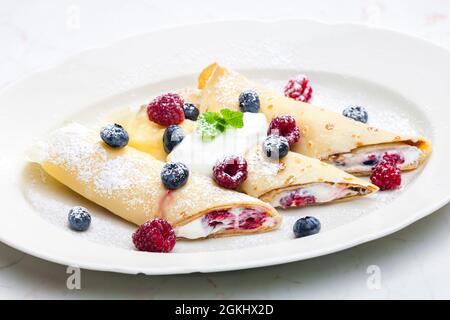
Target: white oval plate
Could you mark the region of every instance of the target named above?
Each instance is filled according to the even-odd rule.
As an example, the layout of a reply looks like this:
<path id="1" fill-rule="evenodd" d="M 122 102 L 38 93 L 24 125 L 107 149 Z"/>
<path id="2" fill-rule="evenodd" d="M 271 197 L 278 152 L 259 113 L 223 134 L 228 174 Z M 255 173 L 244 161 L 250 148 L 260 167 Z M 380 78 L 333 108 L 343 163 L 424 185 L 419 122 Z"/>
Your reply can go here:
<path id="1" fill-rule="evenodd" d="M 450 55 L 447 51 L 423 41 L 393 32 L 352 25 L 328 25 L 310 21 L 294 20 L 267 23 L 245 21 L 204 24 L 160 31 L 124 40 L 108 47 L 87 51 L 53 68 L 35 74 L 3 90 L 0 94 L 1 144 L 0 189 L 2 200 L 0 240 L 27 253 L 58 263 L 91 269 L 130 273 L 164 274 L 223 271 L 265 266 L 311 258 L 348 248 L 392 233 L 431 213 L 447 203 L 450 197 L 449 107 Z M 33 139 L 68 120 L 75 120 L 88 124 L 97 122 L 101 114 L 116 107 L 145 103 L 155 94 L 195 84 L 197 74 L 206 65 L 217 60 L 277 89 L 290 77 L 302 71 L 311 77 L 314 88 L 314 102 L 339 110 L 349 104 L 363 104 L 369 109 L 371 124 L 406 133 L 422 133 L 433 142 L 434 152 L 424 169 L 403 175 L 403 188 L 394 192 L 379 193 L 371 198 L 350 202 L 284 212 L 285 220 L 280 230 L 260 235 L 178 243 L 173 254 L 153 254 L 134 251 L 130 239 L 134 227 L 116 218 L 71 192 L 43 174 L 37 167 L 27 164 L 24 152 Z M 67 229 L 66 222 L 67 210 L 71 205 L 86 205 L 94 214 L 92 226 L 87 233 L 76 233 Z M 317 235 L 301 239 L 293 239 L 291 228 L 294 221 L 305 214 L 321 218 L 323 230 Z"/>

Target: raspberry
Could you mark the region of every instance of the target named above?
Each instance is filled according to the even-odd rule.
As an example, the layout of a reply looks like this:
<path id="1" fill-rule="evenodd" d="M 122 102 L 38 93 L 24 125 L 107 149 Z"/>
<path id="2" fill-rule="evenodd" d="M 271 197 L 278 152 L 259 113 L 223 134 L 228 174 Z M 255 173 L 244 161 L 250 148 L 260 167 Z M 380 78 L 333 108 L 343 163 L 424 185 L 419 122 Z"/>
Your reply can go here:
<path id="1" fill-rule="evenodd" d="M 184 102 L 182 98 L 177 94 L 171 93 L 167 93 L 156 98 L 149 104 L 147 108 L 147 112 L 149 119 L 154 122 L 163 126 L 167 126 L 177 124 L 179 124 L 184 121 L 185 117 L 183 108 Z"/>
<path id="2" fill-rule="evenodd" d="M 306 195 L 308 196 L 302 195 L 296 192 L 291 193 L 291 194 L 284 197 L 280 199 L 280 204 L 283 209 L 289 208 L 289 207 L 293 206 L 298 207 L 302 207 L 308 205 L 313 204 L 316 202 L 316 198 L 314 196 Z"/>
<path id="3" fill-rule="evenodd" d="M 251 230 L 259 228 L 265 221 L 268 215 L 264 212 L 249 208 L 247 209 L 246 209 L 240 214 L 239 219 L 239 228 L 243 230 Z"/>
<path id="4" fill-rule="evenodd" d="M 234 218 L 230 212 L 226 210 L 219 210 L 208 213 L 204 218 L 207 222 L 209 226 L 214 227 L 223 224 L 225 220 L 232 218 Z"/>
<path id="5" fill-rule="evenodd" d="M 267 135 L 278 135 L 283 137 L 287 139 L 290 147 L 291 146 L 300 140 L 300 131 L 298 126 L 297 126 L 294 118 L 290 116 L 279 116 L 274 118 L 273 118 L 269 126 Z"/>
<path id="6" fill-rule="evenodd" d="M 404 163 L 405 161 L 404 157 L 401 155 L 396 153 L 392 154 L 385 153 L 382 158 L 383 161 L 391 162 L 397 165 L 400 164 Z"/>
<path id="7" fill-rule="evenodd" d="M 284 89 L 284 95 L 295 100 L 303 102 L 309 102 L 312 97 L 312 93 L 313 91 L 308 78 L 304 75 L 299 75 L 294 79 L 290 79 L 286 85 Z"/>
<path id="8" fill-rule="evenodd" d="M 370 177 L 372 183 L 379 187 L 381 191 L 394 189 L 398 188 L 401 184 L 401 174 L 399 169 L 394 162 L 390 161 L 380 161 L 374 168 Z"/>
<path id="9" fill-rule="evenodd" d="M 314 204 L 316 203 L 316 198 L 313 196 L 301 196 L 296 194 L 293 198 L 295 207 L 299 207 Z"/>
<path id="10" fill-rule="evenodd" d="M 148 221 L 139 227 L 132 237 L 132 240 L 135 246 L 139 251 L 158 252 L 170 252 L 174 248 L 176 241 L 176 236 L 174 231 L 171 225 L 167 221 L 158 218 L 153 220 Z"/>
<path id="11" fill-rule="evenodd" d="M 216 182 L 221 186 L 228 189 L 234 189 L 247 179 L 248 173 L 247 168 L 247 164 L 246 160 L 242 157 L 238 156 L 239 157 L 225 157 L 222 161 L 218 161 L 213 168 L 213 177 Z"/>

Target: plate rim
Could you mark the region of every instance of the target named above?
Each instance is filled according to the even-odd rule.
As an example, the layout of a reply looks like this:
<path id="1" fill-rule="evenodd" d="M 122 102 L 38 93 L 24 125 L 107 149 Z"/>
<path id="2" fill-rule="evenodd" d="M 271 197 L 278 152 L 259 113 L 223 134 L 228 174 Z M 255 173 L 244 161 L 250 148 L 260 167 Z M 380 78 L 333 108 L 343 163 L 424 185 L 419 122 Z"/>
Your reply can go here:
<path id="1" fill-rule="evenodd" d="M 138 272 L 133 268 L 105 266 L 97 263 L 78 263 L 82 268 L 94 270 L 118 272 L 133 274 L 139 273 L 152 274 L 180 274 L 196 272 L 212 272 L 238 270 L 282 264 L 307 259 L 324 255 L 343 250 L 380 238 L 404 228 L 409 225 L 434 212 L 450 202 L 450 193 L 447 198 L 443 198 L 440 202 L 418 211 L 407 220 L 402 221 L 390 228 L 386 228 L 367 235 L 352 239 L 344 243 L 340 242 L 334 246 L 323 249 L 312 257 L 301 257 L 301 253 L 296 254 L 292 253 L 282 259 L 279 257 L 260 259 L 254 261 L 236 262 L 231 266 L 227 266 L 224 268 L 220 266 L 211 266 L 199 268 L 187 268 L 182 266 L 168 270 L 152 270 L 151 267 L 149 272 Z M 160 28 L 153 31 L 135 35 L 107 44 L 100 46 L 88 48 L 66 58 L 60 60 L 51 66 L 47 66 L 32 72 L 8 84 L 0 89 L 0 96 L 23 81 L 61 66 L 87 53 L 101 49 L 119 45 L 128 41 L 142 37 L 166 31 L 174 31 L 195 26 L 214 25 L 220 25 L 234 23 L 261 23 L 265 24 L 288 23 L 310 23 L 331 26 L 345 26 L 371 30 L 375 30 L 394 33 L 415 41 L 423 41 L 430 45 L 441 50 L 444 50 L 446 54 L 450 53 L 448 49 L 423 38 L 398 31 L 375 27 L 354 23 L 329 23 L 311 19 L 292 19 L 258 20 L 241 19 L 237 20 L 229 20 L 209 22 L 204 22 L 187 25 L 183 25 Z M 7 239 L 0 232 L 0 241 L 10 246 L 33 256 L 63 265 L 77 265 L 77 263 L 72 264 L 68 263 L 67 259 L 62 259 L 43 252 L 36 252 L 29 248 L 16 243 L 11 239 Z M 191 253 L 176 253 L 177 255 L 193 254 Z M 114 250 L 126 250 L 116 248 Z M 237 251 L 235 250 L 223 250 L 226 251 Z"/>

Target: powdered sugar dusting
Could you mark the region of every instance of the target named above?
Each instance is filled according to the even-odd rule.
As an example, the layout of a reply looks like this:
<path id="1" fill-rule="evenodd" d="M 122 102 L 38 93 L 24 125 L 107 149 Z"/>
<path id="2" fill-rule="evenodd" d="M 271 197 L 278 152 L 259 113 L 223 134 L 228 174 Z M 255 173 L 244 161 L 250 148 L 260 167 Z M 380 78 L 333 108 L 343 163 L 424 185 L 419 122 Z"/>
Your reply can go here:
<path id="1" fill-rule="evenodd" d="M 26 175 L 24 183 L 24 192 L 27 199 L 41 217 L 51 224 L 62 229 L 76 237 L 92 241 L 97 243 L 120 248 L 129 249 L 133 249 L 131 238 L 131 234 L 135 230 L 135 226 L 109 213 L 107 210 L 100 207 L 72 192 L 48 175 L 38 165 L 30 164 L 26 170 Z M 87 208 L 91 214 L 92 220 L 90 228 L 84 232 L 79 232 L 71 230 L 68 226 L 68 216 L 69 210 L 74 206 L 82 206 Z"/>
<path id="2" fill-rule="evenodd" d="M 72 123 L 53 132 L 46 143 L 40 145 L 39 158 L 35 161 L 42 162 L 48 162 L 58 166 L 62 166 L 70 173 L 76 175 L 77 179 L 84 183 L 92 183 L 97 194 L 105 198 L 112 198 L 116 192 L 125 191 L 137 186 L 142 189 L 150 186 L 152 182 L 150 177 L 143 175 L 139 169 L 142 165 L 137 158 L 127 157 L 108 152 L 105 145 L 101 142 L 99 138 L 93 137 L 93 133 L 88 129 L 76 123 Z M 140 190 L 144 192 L 137 193 L 125 192 L 121 192 L 122 200 L 126 202 L 129 209 L 134 208 L 139 205 L 143 205 L 145 210 L 149 210 L 150 208 L 147 201 L 142 196 L 151 192 L 151 190 Z M 97 139 L 98 143 L 92 143 Z"/>
<path id="3" fill-rule="evenodd" d="M 123 157 L 119 157 L 108 161 L 100 172 L 99 175 L 94 178 L 94 182 L 95 188 L 98 192 L 105 194 L 110 197 L 112 196 L 115 190 L 123 190 L 130 187 L 130 179 L 123 179 L 124 174 L 129 167 Z"/>
<path id="4" fill-rule="evenodd" d="M 263 151 L 259 148 L 255 151 L 257 152 L 252 152 L 250 158 L 249 156 L 247 160 L 248 162 L 249 168 L 257 168 L 257 171 L 261 173 L 262 174 L 269 175 L 273 175 L 275 178 L 278 173 L 282 165 L 279 161 L 272 160 L 267 158 L 262 152 Z"/>
<path id="5" fill-rule="evenodd" d="M 259 82 L 263 82 L 281 93 L 286 80 L 300 72 L 305 72 L 311 80 L 315 90 L 312 104 L 325 106 L 339 113 L 348 104 L 363 104 L 369 112 L 369 121 L 372 125 L 405 134 L 415 134 L 424 132 L 428 137 L 427 126 L 421 124 L 420 116 L 415 113 L 414 105 L 390 92 L 371 88 L 370 84 L 350 79 L 342 79 L 326 73 L 316 73 L 299 69 L 288 72 L 284 69 L 280 71 L 264 71 L 258 70 L 245 74 Z M 231 237 L 198 241 L 178 241 L 174 252 L 202 252 L 235 249 L 266 245 L 293 239 L 292 225 L 298 218 L 308 215 L 318 217 L 322 224 L 322 230 L 320 234 L 351 223 L 360 218 L 370 214 L 377 214 L 389 204 L 408 191 L 408 186 L 415 177 L 420 174 L 420 170 L 402 174 L 402 187 L 398 190 L 381 192 L 369 197 L 347 202 L 280 211 L 283 216 L 283 223 L 278 231 L 249 236 Z M 66 189 L 54 188 L 55 182 L 41 171 L 35 173 L 35 183 L 25 183 L 25 192 L 30 202 L 44 219 L 71 232 L 67 227 L 67 211 L 74 205 L 86 206 L 93 214 L 93 221 L 90 229 L 84 233 L 73 233 L 77 237 L 82 237 L 103 244 L 132 250 L 131 235 L 135 227 L 114 216 Z M 112 101 L 103 102 L 104 104 L 85 109 L 77 118 L 87 121 L 97 117 L 99 109 L 110 110 L 111 105 L 120 101 L 125 105 L 135 103 L 135 100 L 146 101 L 160 92 L 142 92 L 140 98 L 133 96 L 130 101 L 126 101 L 129 93 L 126 92 Z M 108 174 L 104 174 L 96 183 L 99 190 L 103 190 L 105 196 L 121 188 L 127 188 L 129 182 L 117 181 Z M 275 63 L 270 64 L 285 68 L 291 59 L 274 52 Z M 120 159 L 109 165 L 109 170 L 117 170 L 125 174 L 127 171 Z M 268 165 L 266 169 L 270 172 L 277 170 L 277 164 Z M 237 96 L 232 87 L 224 96 Z M 235 56 L 224 62 L 236 62 L 241 57 Z M 94 173 L 85 169 L 83 174 L 86 178 Z M 210 190 L 204 190 L 202 197 L 211 196 Z M 48 151 L 45 147 L 41 156 L 48 157 Z M 129 199 L 130 206 L 141 199 Z M 195 202 L 186 196 L 186 202 Z M 228 98 L 220 103 L 229 103 Z M 181 85 L 193 85 L 187 82 Z M 223 87 L 231 87 L 223 83 Z M 76 161 L 81 162 L 81 156 Z M 89 149 L 82 152 L 89 153 Z M 236 103 L 234 97 L 232 102 Z"/>
<path id="6" fill-rule="evenodd" d="M 45 173 L 37 166 L 33 166 L 27 175 L 25 187 L 25 195 L 38 214 L 50 223 L 69 232 L 75 236 L 101 244 L 130 250 L 134 250 L 131 240 L 131 236 L 136 227 L 111 214 L 106 210 L 99 207 L 65 188 Z M 261 246 L 294 239 L 292 232 L 292 226 L 297 219 L 308 215 L 317 217 L 322 223 L 321 233 L 329 231 L 351 222 L 372 212 L 381 209 L 393 201 L 401 194 L 406 191 L 404 186 L 409 184 L 413 173 L 403 174 L 403 188 L 394 191 L 380 192 L 372 196 L 349 202 L 335 203 L 331 205 L 315 206 L 298 209 L 279 210 L 283 217 L 283 221 L 279 229 L 275 231 L 256 235 L 233 237 L 195 241 L 178 241 L 174 252 L 203 252 L 244 248 L 255 246 Z M 67 225 L 67 214 L 71 207 L 77 205 L 85 206 L 92 214 L 92 222 L 89 230 L 81 233 L 70 230 Z"/>
<path id="7" fill-rule="evenodd" d="M 101 159 L 95 158 L 103 161 L 106 157 L 106 151 L 98 144 L 94 145 L 81 138 L 89 134 L 86 128 L 80 125 L 74 123 L 57 130 L 50 135 L 48 142 L 41 141 L 38 145 L 39 151 L 33 153 L 39 156 L 34 160 L 39 163 L 48 161 L 56 165 L 61 165 L 65 167 L 70 171 L 77 174 L 79 179 L 84 182 L 89 181 L 94 176 L 93 169 L 95 168 L 92 156 L 97 153 Z"/>
<path id="8" fill-rule="evenodd" d="M 291 72 L 294 74 L 302 71 L 306 73 L 315 89 L 313 97 L 310 103 L 316 106 L 323 106 L 330 110 L 341 114 L 345 107 L 352 105 L 361 105 L 369 112 L 369 119 L 368 124 L 375 127 L 404 135 L 415 136 L 420 135 L 431 136 L 426 131 L 427 125 L 422 115 L 412 112 L 417 109 L 412 102 L 394 93 L 370 83 L 366 83 L 360 79 L 355 79 L 336 75 L 324 74 L 311 71 L 304 71 L 300 70 Z M 262 83 L 266 86 L 282 94 L 286 80 L 268 79 L 262 79 Z M 289 77 L 289 73 L 284 76 Z"/>
<path id="9" fill-rule="evenodd" d="M 217 96 L 217 102 L 221 108 L 226 108 L 224 107 L 238 109 L 238 98 L 241 92 L 241 89 L 238 84 L 240 80 L 241 75 L 231 70 L 228 70 L 230 76 L 223 76 L 218 78 L 217 87 L 220 91 L 221 94 Z M 254 90 L 256 87 L 249 87 L 245 90 Z"/>

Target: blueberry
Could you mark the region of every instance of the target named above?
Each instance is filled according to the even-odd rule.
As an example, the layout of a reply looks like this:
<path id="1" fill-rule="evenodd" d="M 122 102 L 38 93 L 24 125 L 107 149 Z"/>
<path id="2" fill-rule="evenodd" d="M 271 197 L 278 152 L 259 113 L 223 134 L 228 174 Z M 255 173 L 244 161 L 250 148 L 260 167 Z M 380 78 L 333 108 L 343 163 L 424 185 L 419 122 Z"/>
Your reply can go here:
<path id="1" fill-rule="evenodd" d="M 289 150 L 289 144 L 287 139 L 283 137 L 275 135 L 269 135 L 265 140 L 263 143 L 263 149 L 267 157 L 276 160 L 280 159 L 284 157 L 288 154 Z"/>
<path id="2" fill-rule="evenodd" d="M 260 102 L 258 94 L 255 91 L 251 90 L 246 90 L 241 93 L 239 97 L 239 103 L 240 111 L 242 112 L 246 112 L 257 113 L 259 110 L 260 106 Z"/>
<path id="3" fill-rule="evenodd" d="M 369 159 L 365 161 L 363 161 L 363 165 L 369 166 L 373 166 L 377 164 L 378 163 L 378 159 L 375 157 L 370 159 Z"/>
<path id="4" fill-rule="evenodd" d="M 70 228 L 77 231 L 85 231 L 89 228 L 91 221 L 91 216 L 89 212 L 86 208 L 80 206 L 76 206 L 76 207 L 71 208 L 68 215 L 68 220 Z"/>
<path id="5" fill-rule="evenodd" d="M 183 107 L 185 118 L 196 122 L 199 115 L 199 111 L 197 107 L 193 104 L 189 103 L 184 103 Z"/>
<path id="6" fill-rule="evenodd" d="M 183 130 L 180 126 L 176 125 L 171 125 L 165 129 L 163 136 L 163 144 L 165 152 L 169 154 L 184 138 L 185 134 Z"/>
<path id="7" fill-rule="evenodd" d="M 301 218 L 296 221 L 293 227 L 293 231 L 296 238 L 303 237 L 311 235 L 316 234 L 320 231 L 321 227 L 321 223 L 320 222 L 317 218 L 308 216 L 307 217 Z"/>
<path id="8" fill-rule="evenodd" d="M 189 171 L 187 167 L 183 163 L 179 163 L 168 162 L 163 168 L 161 174 L 161 178 L 163 183 L 167 189 L 174 190 L 179 188 L 185 185 L 188 179 L 189 175 Z"/>
<path id="9" fill-rule="evenodd" d="M 126 146 L 128 144 L 129 140 L 129 136 L 125 129 L 120 125 L 118 124 L 109 124 L 101 129 L 100 135 L 103 141 L 109 146 L 113 148 L 122 148 Z"/>
<path id="10" fill-rule="evenodd" d="M 363 106 L 349 106 L 343 110 L 343 114 L 344 116 L 363 123 L 367 123 L 368 119 L 368 113 Z"/>

